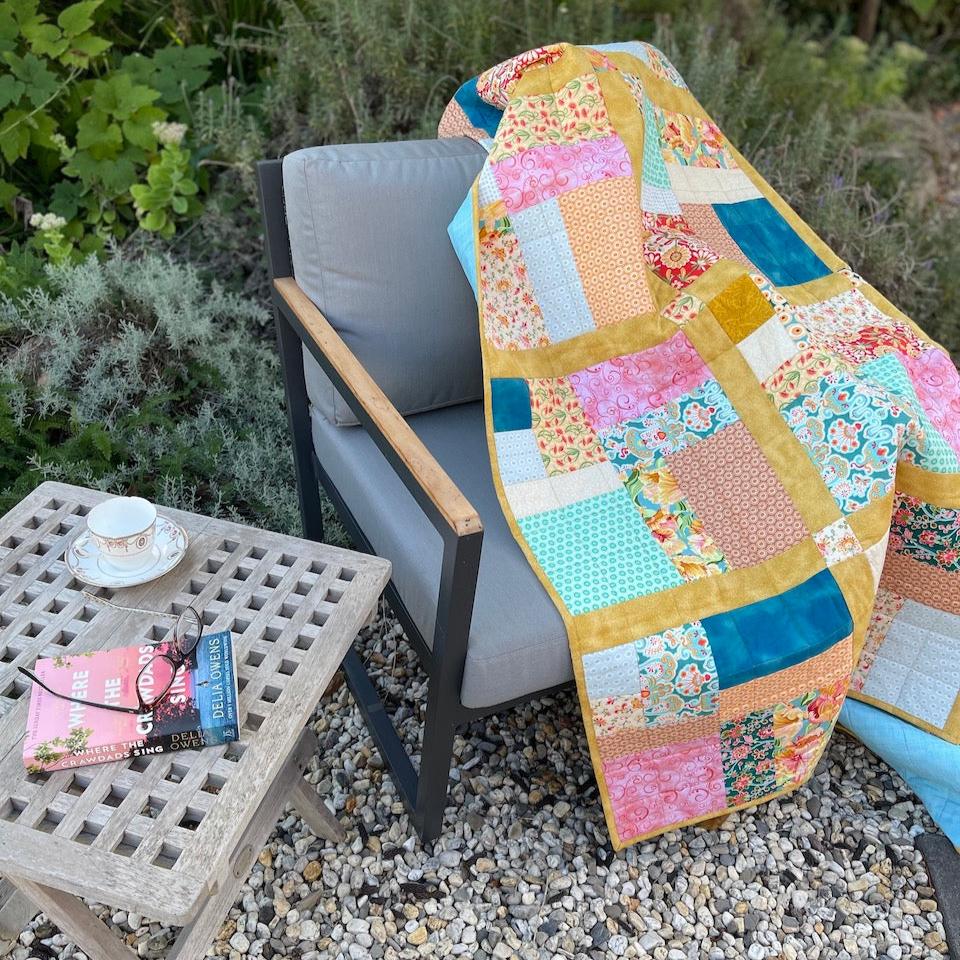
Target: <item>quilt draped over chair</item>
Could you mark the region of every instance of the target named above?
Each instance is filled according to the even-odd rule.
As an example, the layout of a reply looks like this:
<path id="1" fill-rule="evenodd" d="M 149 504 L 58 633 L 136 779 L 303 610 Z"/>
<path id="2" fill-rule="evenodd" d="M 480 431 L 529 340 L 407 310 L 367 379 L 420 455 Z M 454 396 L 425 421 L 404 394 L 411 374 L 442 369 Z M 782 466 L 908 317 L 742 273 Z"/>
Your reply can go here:
<path id="1" fill-rule="evenodd" d="M 489 153 L 464 211 L 470 243 L 465 266 L 478 295 L 489 448 L 500 501 L 516 538 L 565 619 L 588 740 L 609 829 L 616 847 L 770 799 L 803 784 L 823 751 L 847 693 L 954 745 L 960 738 L 960 378 L 948 354 L 829 249 L 730 144 L 662 53 L 643 42 L 586 47 L 559 43 L 528 51 L 465 83 L 442 116 L 440 136 L 467 135 L 483 141 Z"/>

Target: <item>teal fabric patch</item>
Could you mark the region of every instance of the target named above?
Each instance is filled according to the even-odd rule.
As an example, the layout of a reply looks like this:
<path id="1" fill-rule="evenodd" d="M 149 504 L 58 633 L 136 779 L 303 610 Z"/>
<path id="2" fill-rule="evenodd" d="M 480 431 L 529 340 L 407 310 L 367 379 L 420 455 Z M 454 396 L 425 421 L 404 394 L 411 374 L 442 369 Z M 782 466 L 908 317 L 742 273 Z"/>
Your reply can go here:
<path id="1" fill-rule="evenodd" d="M 518 519 L 518 524 L 533 554 L 572 615 L 577 615 L 679 585 L 684 582 L 664 550 L 660 548 L 624 489 L 609 492 L 558 509 Z"/>
<path id="2" fill-rule="evenodd" d="M 727 231 L 749 260 L 777 286 L 786 286 L 804 283 L 828 275 L 830 271 L 766 198 L 758 198 L 730 204 L 714 204 L 713 208 Z"/>
<path id="3" fill-rule="evenodd" d="M 476 259 L 475 236 L 473 217 L 473 200 L 472 191 L 469 191 L 460 206 L 447 228 L 447 232 L 457 257 L 474 293 L 474 298 L 478 297 L 476 269 Z"/>
<path id="4" fill-rule="evenodd" d="M 914 451 L 916 464 L 932 472 L 952 473 L 960 471 L 960 464 L 956 454 L 927 416 L 906 370 L 896 354 L 889 353 L 863 364 L 857 370 L 858 374 L 883 386 L 892 394 L 894 399 L 901 399 L 910 404 L 923 430 L 923 438 L 909 435 L 904 446 Z"/>
<path id="5" fill-rule="evenodd" d="M 521 378 L 491 378 L 490 382 L 493 428 L 495 432 L 532 429 L 532 420 L 529 387 L 527 381 Z"/>
<path id="6" fill-rule="evenodd" d="M 719 689 L 716 667 L 708 639 L 700 622 L 687 624 L 639 639 L 635 644 L 641 679 L 643 708 L 646 721 L 649 726 L 665 725 L 683 719 L 716 714 L 719 708 Z"/>
<path id="7" fill-rule="evenodd" d="M 672 186 L 660 147 L 662 141 L 658 136 L 644 136 L 643 155 L 642 182 L 654 186 L 670 190 Z M 651 102 L 648 98 L 644 97 L 643 107 L 644 129 L 652 132 L 658 130 Z"/>
<path id="8" fill-rule="evenodd" d="M 817 393 L 805 393 L 783 405 L 780 413 L 813 462 L 841 510 L 849 514 L 885 496 L 893 488 L 898 452 L 904 436 L 908 436 L 914 422 L 912 415 L 892 402 L 885 392 L 863 380 L 838 373 L 819 380 Z"/>
<path id="9" fill-rule="evenodd" d="M 702 620 L 715 660 L 721 689 L 726 689 L 798 664 L 826 650 L 852 633 L 853 622 L 844 598 L 831 572 L 826 569 L 784 593 Z"/>
<path id="10" fill-rule="evenodd" d="M 455 93 L 454 98 L 461 107 L 472 125 L 484 131 L 491 137 L 495 136 L 503 112 L 481 99 L 477 92 L 478 75 L 465 82 Z"/>

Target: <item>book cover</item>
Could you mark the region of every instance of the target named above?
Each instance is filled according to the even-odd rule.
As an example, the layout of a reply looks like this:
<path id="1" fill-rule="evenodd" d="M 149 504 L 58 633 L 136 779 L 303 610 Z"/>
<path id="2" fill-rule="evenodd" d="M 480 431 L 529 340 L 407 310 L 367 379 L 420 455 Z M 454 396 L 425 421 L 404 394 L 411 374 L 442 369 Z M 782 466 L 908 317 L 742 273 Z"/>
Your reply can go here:
<path id="1" fill-rule="evenodd" d="M 187 662 L 178 669 L 168 694 L 147 713 L 137 714 L 105 710 L 55 697 L 33 684 L 23 751 L 24 765 L 32 772 L 44 772 L 223 743 L 239 739 L 236 672 L 230 631 L 203 635 Z M 146 644 L 81 654 L 70 653 L 36 662 L 34 673 L 53 690 L 86 700 L 137 707 L 137 675 L 155 656 L 168 651 L 168 644 Z"/>

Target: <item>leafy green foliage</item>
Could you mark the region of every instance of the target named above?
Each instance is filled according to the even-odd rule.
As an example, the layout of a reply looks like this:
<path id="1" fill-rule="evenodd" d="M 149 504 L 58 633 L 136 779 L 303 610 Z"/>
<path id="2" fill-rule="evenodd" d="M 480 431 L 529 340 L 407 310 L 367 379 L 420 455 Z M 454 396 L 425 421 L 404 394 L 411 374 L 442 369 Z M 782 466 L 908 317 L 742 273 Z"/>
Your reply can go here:
<path id="1" fill-rule="evenodd" d="M 160 223 L 154 228 L 169 238 L 178 220 L 198 214 L 201 205 L 194 199 L 201 181 L 196 175 L 191 153 L 184 148 L 174 157 L 159 142 L 154 128 L 171 117 L 187 116 L 190 98 L 207 82 L 216 53 L 207 47 L 164 47 L 149 55 L 138 53 L 123 56 L 101 32 L 97 20 L 103 0 L 81 0 L 62 9 L 55 19 L 39 7 L 38 0 L 1 0 L 0 5 L 0 56 L 6 65 L 0 81 L 0 202 L 11 215 L 19 208 L 56 214 L 67 221 L 62 232 L 75 259 L 103 250 L 110 242 L 125 239 L 138 223 Z M 33 236 L 10 220 L 5 240 L 24 242 L 40 258 L 67 249 L 63 244 L 51 244 L 51 236 Z M 16 282 L 17 257 L 0 269 L 6 289 L 22 287 L 31 273 Z M 132 188 L 145 180 L 149 191 L 146 217 L 136 208 Z M 173 197 L 162 198 L 172 182 Z"/>
<path id="2" fill-rule="evenodd" d="M 190 152 L 174 143 L 164 145 L 158 161 L 149 166 L 146 184 L 135 184 L 129 189 L 134 200 L 139 223 L 143 229 L 157 233 L 165 239 L 170 239 L 175 232 L 177 218 L 196 216 L 202 208 L 196 197 L 198 186 L 191 177 Z"/>

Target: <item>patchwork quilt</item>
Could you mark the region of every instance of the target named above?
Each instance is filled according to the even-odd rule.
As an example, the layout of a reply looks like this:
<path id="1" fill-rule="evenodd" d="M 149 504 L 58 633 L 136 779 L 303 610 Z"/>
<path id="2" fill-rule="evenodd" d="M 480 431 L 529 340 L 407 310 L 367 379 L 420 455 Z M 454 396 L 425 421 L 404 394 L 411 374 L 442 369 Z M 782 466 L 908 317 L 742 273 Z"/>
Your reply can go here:
<path id="1" fill-rule="evenodd" d="M 557 44 L 526 51 L 463 85 L 442 116 L 440 136 L 467 135 L 482 141 L 489 152 L 467 204 L 469 251 L 460 250 L 478 293 L 488 431 L 495 483 L 512 531 L 565 619 L 590 749 L 613 843 L 619 847 L 679 826 L 711 819 L 794 790 L 812 773 L 848 693 L 952 745 L 960 740 L 960 377 L 947 353 L 830 250 L 729 143 L 663 54 L 643 42 L 587 47 Z"/>

